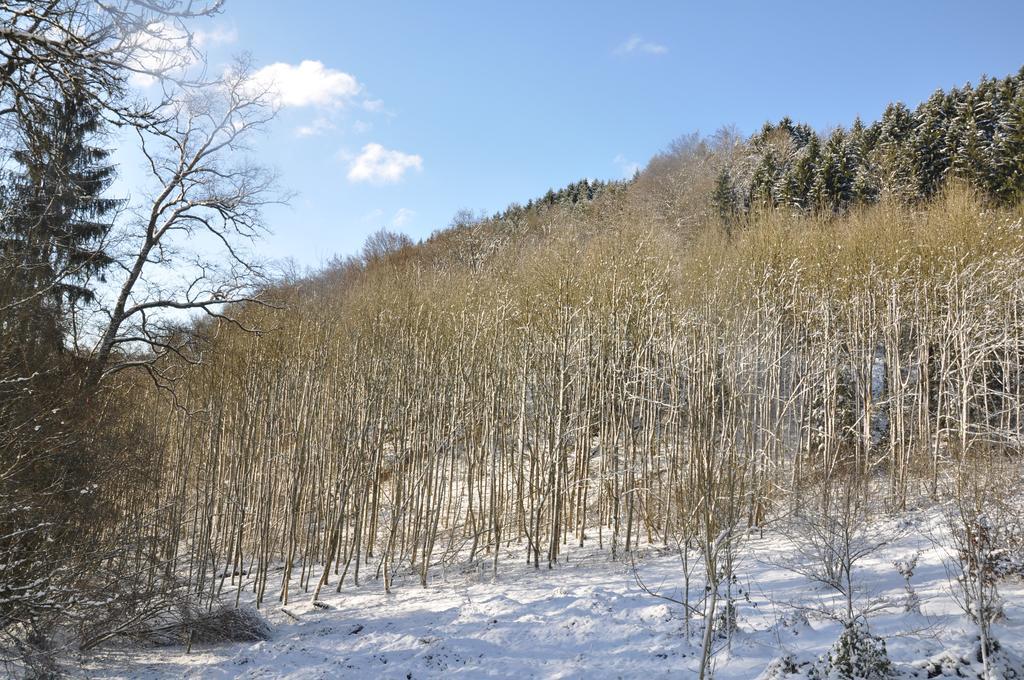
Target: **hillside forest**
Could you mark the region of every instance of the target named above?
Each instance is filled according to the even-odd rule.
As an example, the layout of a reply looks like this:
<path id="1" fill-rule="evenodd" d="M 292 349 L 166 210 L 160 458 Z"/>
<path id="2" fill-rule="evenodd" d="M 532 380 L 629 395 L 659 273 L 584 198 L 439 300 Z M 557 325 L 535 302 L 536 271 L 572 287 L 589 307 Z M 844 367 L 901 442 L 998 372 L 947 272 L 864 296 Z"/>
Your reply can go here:
<path id="1" fill-rule="evenodd" d="M 712 656 L 712 637 L 737 597 L 733 555 L 740 538 L 793 518 L 813 517 L 830 542 L 859 522 L 933 504 L 947 509 L 962 566 L 957 582 L 988 655 L 997 581 L 1024 557 L 1020 500 L 1024 364 L 1024 71 L 939 92 L 913 107 L 894 101 L 874 120 L 820 132 L 786 117 L 747 136 L 732 128 L 680 137 L 629 180 L 581 180 L 490 216 L 463 212 L 422 242 L 382 229 L 361 250 L 312 273 L 276 270 L 247 259 L 240 245 L 260 236 L 262 206 L 274 200 L 273 178 L 257 162 L 229 163 L 248 135 L 273 115 L 239 64 L 214 91 L 182 82 L 170 100 L 144 109 L 124 94 L 133 50 L 113 28 L 208 11 L 191 3 L 113 3 L 115 14 L 66 0 L 44 15 L 19 14 L 22 3 L 0 3 L 0 124 L 4 158 L 0 194 L 0 657 L 9 669 L 52 669 L 54 649 L 88 649 L 178 626 L 186 642 L 209 614 L 233 610 L 244 585 L 260 608 L 367 582 L 391 591 L 399 574 L 430 588 L 434 568 L 470 562 L 498 578 L 509 554 L 541 571 L 557 566 L 567 546 L 598 545 L 609 560 L 629 561 L 639 546 L 672 546 L 702 567 L 709 584 L 681 605 Z M 114 173 L 107 133 L 113 125 L 137 128 L 157 187 L 146 210 L 129 214 L 109 189 Z M 176 258 L 175 242 L 198 234 L 228 246 L 228 256 L 210 264 Z M 63 30 L 76 50 L 31 38 Z M 847 621 L 851 639 L 864 632 L 851 598 Z M 180 286 L 157 272 L 187 272 Z"/>

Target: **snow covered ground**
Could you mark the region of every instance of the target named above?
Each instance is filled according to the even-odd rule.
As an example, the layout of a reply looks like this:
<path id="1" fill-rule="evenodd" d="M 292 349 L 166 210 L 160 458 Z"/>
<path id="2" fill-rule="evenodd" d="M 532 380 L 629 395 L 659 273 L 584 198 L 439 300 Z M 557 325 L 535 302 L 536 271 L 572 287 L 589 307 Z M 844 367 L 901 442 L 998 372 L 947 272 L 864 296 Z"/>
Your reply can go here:
<path id="1" fill-rule="evenodd" d="M 696 678 L 699 634 L 685 638 L 682 607 L 647 594 L 639 587 L 629 562 L 613 562 L 594 544 L 582 549 L 567 547 L 564 561 L 552 570 L 525 565 L 523 551 L 506 555 L 497 581 L 475 569 L 439 575 L 426 590 L 413 579 L 397 580 L 390 595 L 374 580 L 358 587 L 325 588 L 321 599 L 329 608 L 314 607 L 308 594 L 294 597 L 286 612 L 275 602 L 262 610 L 275 629 L 270 641 L 193 648 L 187 655 L 182 648 L 128 648 L 112 646 L 80 660 L 77 672 L 84 678 L 425 678 L 450 676 L 512 678 Z M 942 532 L 935 514 L 902 517 L 905 535 L 863 561 L 860 576 L 867 589 L 863 599 L 887 600 L 893 605 L 870 616 L 871 632 L 883 636 L 901 677 L 933 677 L 921 668 L 924 661 L 946 652 L 958 658 L 972 654 L 972 629 L 951 597 L 941 549 L 933 541 Z M 792 552 L 783 538 L 771 533 L 747 539 L 741 549 L 738 587 L 748 594 L 737 602 L 739 629 L 728 648 L 722 640 L 716 646 L 715 679 L 758 678 L 774 659 L 788 653 L 800 660 L 812 660 L 831 646 L 841 631 L 839 624 L 826 618 L 798 613 L 798 606 L 840 607 L 834 596 L 812 586 L 805 578 L 777 565 Z M 636 560 L 642 581 L 651 589 L 678 598 L 682 572 L 677 552 L 649 547 Z M 1009 653 L 1011 666 L 1024 654 L 1024 584 L 1014 581 L 1001 584 L 1006 616 L 994 631 Z M 921 599 L 921 615 L 904 613 L 905 583 L 892 562 L 920 553 L 911 583 Z"/>

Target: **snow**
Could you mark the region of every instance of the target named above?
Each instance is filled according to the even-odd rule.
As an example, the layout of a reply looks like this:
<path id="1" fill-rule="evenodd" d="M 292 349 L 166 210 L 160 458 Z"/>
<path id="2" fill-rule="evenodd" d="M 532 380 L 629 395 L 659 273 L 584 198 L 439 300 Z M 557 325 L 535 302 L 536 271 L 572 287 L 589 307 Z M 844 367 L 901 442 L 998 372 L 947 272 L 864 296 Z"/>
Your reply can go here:
<path id="1" fill-rule="evenodd" d="M 437 573 L 428 588 L 420 587 L 415 576 L 397 577 L 390 595 L 375 581 L 341 589 L 325 588 L 320 599 L 328 608 L 314 607 L 309 594 L 299 593 L 287 607 L 265 606 L 262 611 L 274 628 L 271 640 L 193 648 L 190 654 L 177 647 L 128 647 L 112 645 L 79 660 L 78 676 L 96 678 L 429 678 L 449 676 L 503 678 L 696 678 L 700 643 L 700 620 L 694 619 L 690 640 L 685 639 L 682 606 L 647 594 L 639 587 L 630 562 L 610 562 L 609 551 L 590 544 L 583 548 L 566 546 L 563 561 L 551 570 L 525 564 L 525 550 L 503 551 L 499 578 L 492 580 L 488 564 L 467 565 L 462 572 Z M 950 595 L 939 515 L 922 513 L 887 522 L 880 530 L 903 536 L 861 561 L 858 576 L 866 591 L 860 603 L 882 602 L 887 606 L 869 616 L 871 632 L 884 638 L 900 677 L 928 677 L 921 668 L 927 660 L 945 653 L 953 660 L 970 655 L 974 644 L 973 629 Z M 729 644 L 717 640 L 713 677 L 728 680 L 757 678 L 776 659 L 788 653 L 800 661 L 811 661 L 827 651 L 842 630 L 840 623 L 815 614 L 810 608 L 843 610 L 843 602 L 781 565 L 793 554 L 786 539 L 773 531 L 751 536 L 741 544 L 737 586 L 745 593 L 737 602 L 739 630 Z M 637 554 L 636 567 L 649 589 L 679 599 L 682 574 L 678 552 L 662 546 L 646 546 Z M 1000 587 L 1007 617 L 993 629 L 1013 667 L 1024 653 L 1024 583 L 1006 580 Z M 905 613 L 906 583 L 894 563 L 920 554 L 910 582 L 921 600 L 921 613 Z M 694 599 L 704 588 L 697 573 L 690 589 Z"/>

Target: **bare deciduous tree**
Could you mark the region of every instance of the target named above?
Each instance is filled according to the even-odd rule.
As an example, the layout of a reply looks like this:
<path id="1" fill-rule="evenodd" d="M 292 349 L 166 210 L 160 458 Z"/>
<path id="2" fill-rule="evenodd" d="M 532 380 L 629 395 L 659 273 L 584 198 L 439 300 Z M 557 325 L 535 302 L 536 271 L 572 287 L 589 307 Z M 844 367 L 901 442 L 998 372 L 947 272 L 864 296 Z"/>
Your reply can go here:
<path id="1" fill-rule="evenodd" d="M 116 114 L 131 111 L 133 107 L 125 106 L 128 77 L 134 73 L 153 78 L 167 77 L 201 56 L 195 47 L 189 22 L 195 18 L 212 16 L 220 11 L 224 0 L 1 0 L 0 5 L 0 119 L 28 108 L 44 105 L 58 94 L 88 93 L 99 104 Z"/>
<path id="2" fill-rule="evenodd" d="M 200 311 L 213 318 L 232 319 L 230 306 L 248 302 L 261 302 L 260 287 L 265 282 L 262 270 L 246 250 L 247 243 L 263 232 L 262 210 L 268 203 L 281 200 L 273 174 L 248 157 L 250 136 L 270 120 L 274 112 L 267 92 L 252 84 L 247 63 L 240 60 L 217 82 L 185 90 L 160 110 L 155 120 L 138 124 L 137 133 L 155 189 L 150 204 L 137 210 L 122 234 L 117 266 L 123 274 L 112 306 L 101 311 L 105 318 L 96 348 L 91 378 L 93 383 L 128 366 L 144 366 L 156 379 L 158 358 L 170 353 L 183 357 L 189 338 L 181 333 L 182 318 L 168 313 Z M 189 251 L 188 244 L 200 244 Z"/>

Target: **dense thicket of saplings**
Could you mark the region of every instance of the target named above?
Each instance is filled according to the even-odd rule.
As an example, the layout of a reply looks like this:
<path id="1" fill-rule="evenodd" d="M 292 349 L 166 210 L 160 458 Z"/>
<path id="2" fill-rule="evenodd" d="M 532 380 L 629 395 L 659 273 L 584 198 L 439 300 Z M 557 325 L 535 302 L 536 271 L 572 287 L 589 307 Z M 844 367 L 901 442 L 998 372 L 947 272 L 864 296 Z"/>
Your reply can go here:
<path id="1" fill-rule="evenodd" d="M 862 495 L 880 494 L 892 510 L 941 492 L 944 475 L 978 457 L 1019 453 L 1024 329 L 1024 225 L 1019 211 L 986 207 L 972 191 L 955 186 L 929 204 L 914 207 L 888 202 L 832 220 L 767 212 L 754 218 L 730 240 L 712 230 L 685 243 L 667 230 L 610 211 L 611 199 L 557 214 L 534 234 L 508 234 L 501 249 L 469 228 L 448 233 L 442 245 L 405 246 L 364 265 L 351 264 L 284 289 L 285 310 L 252 309 L 248 323 L 275 331 L 252 334 L 223 327 L 202 366 L 184 371 L 176 391 L 184 409 L 171 409 L 156 395 L 139 415 L 159 428 L 161 476 L 155 494 L 139 489 L 122 499 L 124 517 L 151 518 L 170 573 L 186 573 L 194 593 L 211 599 L 242 576 L 260 595 L 288 600 L 296 584 L 314 597 L 322 588 L 379 576 L 388 589 L 395 573 L 417 572 L 425 585 L 431 566 L 461 555 L 490 561 L 496 571 L 507 546 L 534 565 L 553 565 L 567 543 L 600 542 L 614 559 L 645 541 L 713 543 L 725 527 L 759 525 L 828 478 L 842 477 Z"/>

